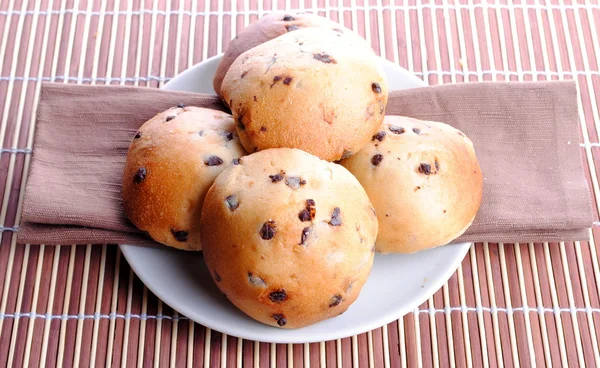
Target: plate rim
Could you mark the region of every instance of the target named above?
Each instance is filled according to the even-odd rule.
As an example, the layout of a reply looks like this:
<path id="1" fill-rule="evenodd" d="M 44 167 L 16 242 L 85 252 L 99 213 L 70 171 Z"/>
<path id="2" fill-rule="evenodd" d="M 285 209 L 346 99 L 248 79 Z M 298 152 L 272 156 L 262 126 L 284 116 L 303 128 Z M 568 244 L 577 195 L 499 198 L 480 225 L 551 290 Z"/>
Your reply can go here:
<path id="1" fill-rule="evenodd" d="M 356 323 L 362 327 L 353 330 L 352 335 L 342 332 L 329 334 L 325 340 L 313 335 L 308 336 L 300 334 L 283 335 L 283 339 L 277 334 L 278 328 L 273 328 L 273 334 L 258 337 L 250 331 L 232 329 L 227 325 L 212 320 L 208 317 L 204 318 L 196 312 L 185 313 L 190 309 L 173 301 L 160 290 L 154 287 L 152 282 L 145 276 L 145 272 L 135 262 L 135 258 L 132 253 L 139 246 L 123 244 L 118 245 L 121 252 L 131 268 L 140 280 L 155 296 L 174 310 L 185 316 L 190 320 L 216 331 L 232 336 L 248 340 L 269 343 L 311 343 L 335 340 L 361 334 L 387 325 L 392 322 L 403 317 L 422 304 L 439 290 L 451 277 L 455 273 L 473 244 L 472 242 L 460 242 L 444 245 L 456 247 L 456 251 L 451 267 L 447 267 L 434 282 L 429 283 L 430 293 L 426 293 L 419 298 L 415 298 L 408 306 L 396 309 L 378 318 L 374 318 L 367 323 Z M 164 84 L 160 89 L 174 90 L 169 86 L 177 82 L 205 64 L 211 63 L 221 58 L 224 54 L 217 54 L 202 61 L 183 71 Z M 423 87 L 428 85 L 427 83 L 399 65 L 379 56 L 380 61 L 403 71 L 421 82 Z M 302 327 L 294 330 L 301 331 Z M 194 317 L 188 315 L 193 313 Z"/>

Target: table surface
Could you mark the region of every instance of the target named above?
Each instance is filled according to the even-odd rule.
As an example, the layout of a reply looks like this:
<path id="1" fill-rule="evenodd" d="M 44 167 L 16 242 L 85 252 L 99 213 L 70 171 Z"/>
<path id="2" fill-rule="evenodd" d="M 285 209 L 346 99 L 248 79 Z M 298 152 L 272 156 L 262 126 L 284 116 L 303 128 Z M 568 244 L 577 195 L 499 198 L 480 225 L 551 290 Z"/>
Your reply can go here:
<path id="1" fill-rule="evenodd" d="M 238 339 L 190 322 L 154 297 L 134 275 L 116 246 L 74 245 L 53 246 L 17 245 L 15 234 L 18 229 L 26 175 L 30 162 L 37 100 L 41 82 L 138 85 L 156 88 L 192 65 L 223 51 L 231 38 L 250 22 L 272 9 L 304 9 L 338 20 L 367 38 L 380 55 L 411 71 L 430 84 L 488 81 L 578 80 L 580 95 L 581 150 L 595 199 L 599 196 L 597 164 L 598 150 L 600 75 L 600 6 L 596 0 L 510 0 L 492 1 L 472 0 L 384 1 L 380 0 L 282 1 L 155 1 L 1 0 L 0 5 L 0 29 L 1 181 L 4 185 L 0 213 L 0 361 L 12 366 L 233 366 L 463 366 L 600 365 L 600 269 L 596 239 L 600 226 L 596 221 L 590 243 L 526 244 L 475 244 L 458 270 L 435 295 L 413 312 L 384 327 L 350 338 L 311 344 L 268 344 Z"/>

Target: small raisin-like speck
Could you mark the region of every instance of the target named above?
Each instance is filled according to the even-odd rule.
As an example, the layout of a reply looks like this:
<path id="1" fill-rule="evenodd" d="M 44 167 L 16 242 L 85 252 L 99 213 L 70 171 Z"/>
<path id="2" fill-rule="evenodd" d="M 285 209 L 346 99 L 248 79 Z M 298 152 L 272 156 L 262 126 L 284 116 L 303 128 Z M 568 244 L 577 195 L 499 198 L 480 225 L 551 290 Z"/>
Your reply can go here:
<path id="1" fill-rule="evenodd" d="M 176 118 L 176 116 L 167 116 L 166 118 L 166 122 L 168 122 Z"/>
<path id="2" fill-rule="evenodd" d="M 247 75 L 248 71 L 244 71 L 241 75 L 241 78 L 243 78 Z"/>
<path id="3" fill-rule="evenodd" d="M 232 164 L 234 165 L 238 165 L 240 164 L 240 160 L 239 158 L 235 158 L 232 160 Z"/>
<path id="4" fill-rule="evenodd" d="M 327 64 L 337 64 L 337 61 L 334 59 L 329 55 L 323 52 L 320 53 L 312 55 L 314 59 Z"/>
<path id="5" fill-rule="evenodd" d="M 211 156 L 203 163 L 208 166 L 218 166 L 222 164 L 223 164 L 223 160 L 220 157 L 216 156 Z"/>
<path id="6" fill-rule="evenodd" d="M 273 314 L 272 316 L 276 321 L 278 325 L 282 327 L 286 325 L 287 323 L 287 321 L 284 315 L 282 314 Z"/>
<path id="7" fill-rule="evenodd" d="M 268 129 L 264 126 L 263 125 L 260 129 L 261 132 L 266 132 L 267 130 Z"/>
<path id="8" fill-rule="evenodd" d="M 233 140 L 234 136 L 232 132 L 228 131 L 224 131 L 220 132 L 220 135 L 224 137 L 226 141 L 230 141 Z"/>
<path id="9" fill-rule="evenodd" d="M 286 25 L 286 29 L 289 33 L 289 31 L 293 31 L 298 29 L 300 28 L 296 25 L 288 25 L 287 27 Z"/>
<path id="10" fill-rule="evenodd" d="M 382 91 L 382 90 L 379 84 L 377 83 L 372 83 L 371 87 L 372 87 L 373 92 L 377 93 L 381 93 Z"/>
<path id="11" fill-rule="evenodd" d="M 341 211 L 339 207 L 335 207 L 332 213 L 330 222 L 328 223 L 332 226 L 341 226 L 342 222 L 341 217 Z"/>
<path id="12" fill-rule="evenodd" d="M 176 107 L 180 108 L 184 108 L 186 106 L 182 103 L 180 103 L 176 105 L 178 106 Z"/>
<path id="13" fill-rule="evenodd" d="M 341 302 L 342 300 L 342 296 L 338 294 L 335 294 L 331 299 L 329 305 L 330 309 L 332 307 L 338 306 Z"/>
<path id="14" fill-rule="evenodd" d="M 258 276 L 254 275 L 250 272 L 248 274 L 248 280 L 251 285 L 259 287 L 266 287 L 266 283 L 263 279 Z"/>
<path id="15" fill-rule="evenodd" d="M 374 135 L 373 134 L 372 140 L 375 141 L 373 140 L 383 141 L 386 135 L 386 132 L 384 131 L 379 131 L 379 132 Z"/>
<path id="16" fill-rule="evenodd" d="M 276 230 L 276 225 L 274 221 L 272 220 L 268 220 L 270 221 L 265 222 L 262 227 L 260 231 L 261 238 L 265 240 L 269 240 L 273 238 L 275 236 Z"/>
<path id="17" fill-rule="evenodd" d="M 419 135 L 421 131 L 419 128 L 413 128 L 412 130 L 415 134 Z"/>
<path id="18" fill-rule="evenodd" d="M 272 183 L 276 183 L 282 180 L 285 174 L 285 172 L 283 171 L 279 171 L 281 172 L 274 175 L 269 175 L 270 180 L 271 178 Z"/>
<path id="19" fill-rule="evenodd" d="M 383 155 L 379 154 L 375 154 L 371 159 L 371 163 L 375 166 L 379 165 L 383 159 Z"/>
<path id="20" fill-rule="evenodd" d="M 288 186 L 293 189 L 297 189 L 306 184 L 306 181 L 302 179 L 299 177 L 288 177 L 285 182 L 287 186 Z"/>
<path id="21" fill-rule="evenodd" d="M 138 139 L 142 137 L 142 135 L 141 131 L 139 131 L 135 134 L 134 139 Z"/>
<path id="22" fill-rule="evenodd" d="M 287 299 L 287 295 L 284 289 L 280 289 L 282 290 L 277 290 L 270 293 L 269 295 L 269 299 L 273 302 L 278 303 L 286 300 Z"/>
<path id="23" fill-rule="evenodd" d="M 180 231 L 173 229 L 171 229 L 171 232 L 175 239 L 180 242 L 184 242 L 187 241 L 188 237 L 188 232 L 184 231 Z"/>
<path id="24" fill-rule="evenodd" d="M 288 77 L 285 78 L 283 82 L 284 85 L 289 85 L 293 79 L 293 78 L 288 76 Z"/>
<path id="25" fill-rule="evenodd" d="M 134 176 L 133 181 L 138 184 L 142 182 L 145 178 L 147 174 L 147 171 L 145 167 L 140 167 Z"/>
<path id="26" fill-rule="evenodd" d="M 239 203 L 237 199 L 236 195 L 231 195 L 227 197 L 226 197 L 225 201 L 229 209 L 232 211 L 236 210 L 239 206 Z"/>
<path id="27" fill-rule="evenodd" d="M 397 134 L 403 134 L 405 131 L 406 130 L 402 127 L 394 126 L 390 126 L 389 129 L 392 133 Z"/>
<path id="28" fill-rule="evenodd" d="M 295 20 L 295 18 L 289 15 L 285 15 L 283 19 L 281 20 L 286 21 L 291 21 Z"/>
<path id="29" fill-rule="evenodd" d="M 307 239 L 311 232 L 311 228 L 310 227 L 306 227 L 302 230 L 301 239 L 300 245 L 304 245 Z"/>
<path id="30" fill-rule="evenodd" d="M 428 175 L 432 174 L 431 169 L 431 164 L 421 163 L 418 168 L 419 172 L 423 174 Z"/>

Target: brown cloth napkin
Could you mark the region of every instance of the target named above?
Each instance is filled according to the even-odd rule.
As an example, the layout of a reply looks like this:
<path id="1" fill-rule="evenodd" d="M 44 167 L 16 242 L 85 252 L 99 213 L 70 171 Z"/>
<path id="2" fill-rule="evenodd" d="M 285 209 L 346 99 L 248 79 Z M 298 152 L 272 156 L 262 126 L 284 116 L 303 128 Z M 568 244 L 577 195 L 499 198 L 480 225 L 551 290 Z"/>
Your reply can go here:
<path id="1" fill-rule="evenodd" d="M 438 86 L 391 92 L 386 113 L 445 122 L 463 131 L 474 143 L 485 179 L 485 186 L 482 206 L 473 224 L 458 241 L 526 242 L 586 240 L 593 220 L 589 188 L 584 174 L 577 122 L 577 90 L 574 82 L 474 83 Z M 47 244 L 153 244 L 125 219 L 121 203 L 121 177 L 128 146 L 138 127 L 157 113 L 180 103 L 226 110 L 216 96 L 133 87 L 111 86 L 81 86 L 58 84 L 45 84 L 41 92 L 31 168 L 27 184 L 18 241 L 22 243 Z"/>

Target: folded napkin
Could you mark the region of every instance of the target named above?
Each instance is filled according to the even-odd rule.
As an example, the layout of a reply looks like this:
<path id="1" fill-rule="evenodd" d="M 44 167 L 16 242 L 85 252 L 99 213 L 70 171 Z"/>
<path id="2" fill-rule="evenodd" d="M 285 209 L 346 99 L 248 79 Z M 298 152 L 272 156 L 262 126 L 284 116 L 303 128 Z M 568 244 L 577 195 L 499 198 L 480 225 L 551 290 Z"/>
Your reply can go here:
<path id="1" fill-rule="evenodd" d="M 574 82 L 551 82 L 501 83 L 472 83 L 429 87 L 391 92 L 386 111 L 387 115 L 401 115 L 447 123 L 463 131 L 474 143 L 485 180 L 482 205 L 473 225 L 457 241 L 526 242 L 586 240 L 593 220 L 589 188 L 584 173 L 578 131 L 577 90 Z M 22 243 L 47 244 L 148 244 L 152 243 L 125 218 L 121 203 L 121 178 L 129 143 L 140 125 L 157 113 L 180 103 L 226 110 L 216 96 L 123 86 L 81 86 L 58 84 L 44 84 L 41 93 L 31 167 L 27 184 L 18 241 Z"/>

